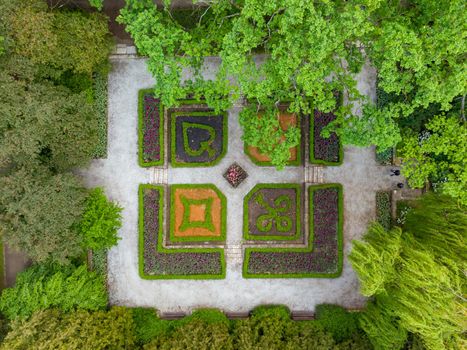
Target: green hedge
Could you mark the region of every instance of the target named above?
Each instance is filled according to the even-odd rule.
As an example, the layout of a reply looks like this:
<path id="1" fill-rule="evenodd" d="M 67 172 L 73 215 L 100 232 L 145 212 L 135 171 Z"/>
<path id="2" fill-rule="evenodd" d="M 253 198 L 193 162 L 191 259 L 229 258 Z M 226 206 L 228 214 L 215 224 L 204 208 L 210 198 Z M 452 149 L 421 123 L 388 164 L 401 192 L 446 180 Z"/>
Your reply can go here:
<path id="1" fill-rule="evenodd" d="M 246 278 L 335 278 L 340 276 L 342 272 L 343 262 L 343 204 L 342 185 L 338 184 L 327 184 L 323 185 L 311 186 L 308 188 L 309 198 L 309 211 L 310 215 L 309 224 L 309 247 L 303 248 L 245 248 L 245 258 L 243 264 L 243 277 Z M 337 262 L 335 271 L 326 273 L 309 271 L 300 273 L 252 273 L 248 270 L 252 253 L 277 253 L 281 254 L 296 253 L 303 258 L 309 258 L 314 251 L 313 240 L 314 231 L 313 212 L 313 196 L 315 192 L 321 189 L 327 189 L 334 188 L 338 190 L 338 200 L 337 245 Z M 270 262 L 277 264 L 277 260 Z"/>
<path id="2" fill-rule="evenodd" d="M 245 196 L 243 204 L 243 235 L 244 239 L 249 240 L 280 241 L 283 240 L 294 240 L 298 239 L 301 235 L 301 185 L 295 184 L 258 184 Z M 264 188 L 268 189 L 271 188 L 292 188 L 296 190 L 296 232 L 293 236 L 265 235 L 254 235 L 250 234 L 249 229 L 248 215 L 249 211 L 249 202 L 252 196 L 257 193 L 257 191 Z"/>
<path id="3" fill-rule="evenodd" d="M 225 263 L 224 250 L 220 248 L 189 248 L 168 249 L 164 247 L 162 243 L 163 235 L 163 209 L 164 187 L 162 186 L 145 184 L 139 186 L 139 269 L 140 277 L 144 279 L 221 279 L 225 278 Z M 202 259 L 204 254 L 208 253 L 212 254 L 216 254 L 220 257 L 218 261 L 221 271 L 217 274 L 208 273 L 202 274 L 176 273 L 154 274 L 148 274 L 144 272 L 145 263 L 144 254 L 145 244 L 144 237 L 145 233 L 144 220 L 144 202 L 143 189 L 151 189 L 159 192 L 159 201 L 157 244 L 154 254 L 170 256 L 177 261 L 183 258 L 188 253 L 196 254 Z M 178 266 L 171 266 L 175 268 Z"/>
<path id="4" fill-rule="evenodd" d="M 169 237 L 171 242 L 178 242 L 221 241 L 225 241 L 227 228 L 226 229 L 227 215 L 227 201 L 224 195 L 215 185 L 211 184 L 178 184 L 170 186 L 170 220 Z M 198 236 L 186 237 L 175 237 L 174 233 L 175 223 L 175 212 L 174 214 L 175 206 L 175 189 L 194 189 L 198 188 L 209 189 L 213 190 L 219 197 L 221 202 L 221 236 L 206 236 L 202 237 Z"/>
<path id="5" fill-rule="evenodd" d="M 221 161 L 225 155 L 227 151 L 228 145 L 228 128 L 227 113 L 204 112 L 194 111 L 186 111 L 184 112 L 174 112 L 170 113 L 171 133 L 171 158 L 170 160 L 172 167 L 208 167 L 217 165 Z M 221 152 L 217 158 L 211 161 L 205 162 L 178 162 L 176 155 L 176 142 L 177 138 L 176 131 L 176 120 L 177 116 L 222 116 L 223 121 L 222 136 L 222 148 Z M 188 145 L 186 144 L 184 138 L 184 144 L 185 150 Z M 181 102 L 187 102 L 190 100 L 185 100 Z"/>

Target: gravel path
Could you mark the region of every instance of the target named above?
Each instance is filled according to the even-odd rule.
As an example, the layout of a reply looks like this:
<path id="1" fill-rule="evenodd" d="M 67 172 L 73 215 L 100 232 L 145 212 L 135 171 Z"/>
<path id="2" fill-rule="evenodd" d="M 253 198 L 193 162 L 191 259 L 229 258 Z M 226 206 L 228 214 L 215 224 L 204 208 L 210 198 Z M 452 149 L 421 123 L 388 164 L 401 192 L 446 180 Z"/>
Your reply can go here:
<path id="1" fill-rule="evenodd" d="M 137 165 L 137 94 L 139 89 L 151 87 L 154 82 L 146 68 L 145 59 L 122 57 L 113 57 L 113 69 L 109 77 L 109 132 L 108 159 L 94 161 L 89 168 L 81 171 L 88 186 L 103 186 L 108 196 L 123 206 L 123 225 L 119 233 L 122 241 L 109 252 L 109 268 L 108 275 L 111 304 L 134 306 L 152 306 L 163 312 L 188 312 L 199 307 L 215 307 L 231 312 L 248 311 L 261 304 L 284 304 L 293 310 L 312 311 L 318 303 L 335 303 L 350 308 L 360 308 L 366 300 L 359 294 L 357 279 L 346 258 L 341 278 L 334 279 L 243 279 L 241 275 L 241 261 L 237 255 L 242 239 L 242 207 L 243 197 L 257 182 L 291 182 L 302 183 L 304 179 L 304 168 L 288 168 L 280 173 L 272 168 L 258 168 L 242 152 L 243 143 L 240 138 L 241 133 L 237 115 L 240 107 L 233 107 L 229 112 L 229 130 L 228 153 L 216 167 L 199 169 L 168 169 L 168 183 L 214 183 L 227 197 L 228 228 L 227 233 L 227 274 L 224 280 L 142 280 L 138 274 L 137 230 L 138 210 L 138 184 L 153 182 L 155 169 L 143 169 Z M 374 220 L 375 206 L 375 190 L 392 188 L 393 184 L 386 167 L 376 166 L 373 149 L 346 147 L 345 152 L 345 163 L 339 167 L 328 167 L 323 169 L 324 182 L 338 182 L 344 186 L 344 202 L 345 212 L 344 239 L 345 255 L 351 248 L 350 240 L 361 237 L 369 221 Z M 249 173 L 249 178 L 236 189 L 231 189 L 221 174 L 234 160 Z M 374 99 L 374 72 L 366 67 L 359 77 L 359 89 Z M 207 76 L 211 76 L 217 62 L 213 59 L 206 62 Z"/>

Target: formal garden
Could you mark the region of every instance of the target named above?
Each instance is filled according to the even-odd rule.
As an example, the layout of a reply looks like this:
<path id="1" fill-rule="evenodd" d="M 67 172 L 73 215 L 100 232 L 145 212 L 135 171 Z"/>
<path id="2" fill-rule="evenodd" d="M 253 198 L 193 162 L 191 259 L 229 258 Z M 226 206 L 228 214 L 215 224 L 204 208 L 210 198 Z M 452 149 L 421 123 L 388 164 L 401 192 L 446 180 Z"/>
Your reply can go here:
<path id="1" fill-rule="evenodd" d="M 243 1 L 119 0 L 0 0 L 0 291 L 0 349 L 293 349 L 458 350 L 466 347 L 467 140 L 465 104 L 466 4 L 460 0 L 437 2 L 430 0 L 388 1 Z"/>

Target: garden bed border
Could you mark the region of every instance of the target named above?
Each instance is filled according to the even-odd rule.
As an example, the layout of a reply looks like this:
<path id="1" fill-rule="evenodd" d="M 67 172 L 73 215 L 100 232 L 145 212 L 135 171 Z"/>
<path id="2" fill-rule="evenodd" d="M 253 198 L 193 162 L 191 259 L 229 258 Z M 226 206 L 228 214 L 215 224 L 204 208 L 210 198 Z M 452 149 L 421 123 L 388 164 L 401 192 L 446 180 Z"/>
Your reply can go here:
<path id="1" fill-rule="evenodd" d="M 225 262 L 224 249 L 220 248 L 197 248 L 189 249 L 185 248 L 171 249 L 164 248 L 162 243 L 163 235 L 163 227 L 164 195 L 165 189 L 163 185 L 141 184 L 140 183 L 138 191 L 139 208 L 138 219 L 139 240 L 138 253 L 138 264 L 139 274 L 142 279 L 151 280 L 180 279 L 224 279 L 226 272 L 226 266 Z M 220 259 L 221 272 L 220 274 L 178 275 L 169 274 L 165 275 L 149 275 L 144 272 L 144 201 L 143 190 L 146 188 L 154 189 L 159 191 L 159 214 L 158 212 L 159 227 L 157 247 L 157 252 L 166 254 L 189 253 L 219 253 Z"/>
<path id="2" fill-rule="evenodd" d="M 329 183 L 331 184 L 315 185 L 308 186 L 309 210 L 308 247 L 304 248 L 245 248 L 245 256 L 242 269 L 242 274 L 243 278 L 337 278 L 342 274 L 343 264 L 343 222 L 344 218 L 343 213 L 343 188 L 341 184 L 335 183 Z M 252 274 L 248 272 L 248 267 L 250 256 L 252 252 L 267 252 L 278 253 L 282 252 L 286 253 L 290 252 L 305 253 L 311 253 L 314 247 L 313 243 L 314 233 L 313 198 L 313 192 L 320 189 L 324 189 L 326 188 L 337 188 L 338 192 L 338 219 L 337 238 L 338 252 L 337 271 L 332 273 L 317 273 L 313 272 L 305 273 L 292 273 L 288 274 L 284 273 L 270 274 L 265 273 L 259 274 Z"/>

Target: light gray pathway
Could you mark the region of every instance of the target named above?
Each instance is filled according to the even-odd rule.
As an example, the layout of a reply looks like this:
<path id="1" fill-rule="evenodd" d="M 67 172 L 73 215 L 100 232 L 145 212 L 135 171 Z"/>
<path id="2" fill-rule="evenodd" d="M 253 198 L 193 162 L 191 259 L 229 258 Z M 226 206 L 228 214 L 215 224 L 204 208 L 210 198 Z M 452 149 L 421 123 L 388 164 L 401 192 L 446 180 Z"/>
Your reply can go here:
<path id="1" fill-rule="evenodd" d="M 366 300 L 358 293 L 358 279 L 345 258 L 342 276 L 336 279 L 243 279 L 241 275 L 242 209 L 243 196 L 257 183 L 276 182 L 290 182 L 303 183 L 305 176 L 304 169 L 290 167 L 280 173 L 273 168 L 261 168 L 254 166 L 242 151 L 241 131 L 238 122 L 238 106 L 229 110 L 229 135 L 227 156 L 216 166 L 211 168 L 154 170 L 140 168 L 137 163 L 137 102 L 139 89 L 151 87 L 154 83 L 143 59 L 116 56 L 112 59 L 113 69 L 109 77 L 109 132 L 108 159 L 94 161 L 89 168 L 82 171 L 88 186 L 103 186 L 108 196 L 123 206 L 123 225 L 119 233 L 121 240 L 109 253 L 108 271 L 110 300 L 112 304 L 135 306 L 152 306 L 163 312 L 189 311 L 201 307 L 214 307 L 233 312 L 248 311 L 261 304 L 285 304 L 293 310 L 313 310 L 316 305 L 322 303 L 337 303 L 349 308 L 360 308 Z M 220 188 L 227 198 L 228 225 L 226 251 L 227 259 L 227 274 L 224 280 L 142 280 L 138 274 L 138 184 L 156 181 L 172 183 L 213 183 Z M 345 213 L 344 240 L 346 256 L 350 248 L 351 239 L 360 237 L 364 232 L 369 221 L 374 220 L 375 206 L 375 190 L 391 188 L 392 184 L 385 168 L 376 166 L 373 149 L 345 148 L 345 163 L 339 167 L 329 167 L 321 169 L 321 176 L 325 182 L 337 182 L 343 184 Z M 231 189 L 222 176 L 223 172 L 235 160 L 250 174 L 247 180 L 236 189 Z M 374 99 L 374 72 L 367 68 L 359 77 L 359 89 Z M 216 60 L 207 60 L 207 76 L 211 75 L 216 65 Z"/>

